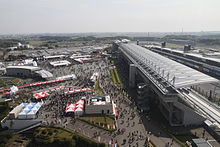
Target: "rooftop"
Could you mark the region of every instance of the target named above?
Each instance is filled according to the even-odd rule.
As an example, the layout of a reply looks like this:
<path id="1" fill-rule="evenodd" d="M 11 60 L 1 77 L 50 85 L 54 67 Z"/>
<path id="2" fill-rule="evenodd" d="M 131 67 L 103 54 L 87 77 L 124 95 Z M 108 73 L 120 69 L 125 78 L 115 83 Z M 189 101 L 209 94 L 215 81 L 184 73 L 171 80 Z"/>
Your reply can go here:
<path id="1" fill-rule="evenodd" d="M 48 71 L 44 70 L 40 70 L 35 72 L 37 73 L 43 78 L 49 78 L 53 77 L 53 74 Z"/>
<path id="2" fill-rule="evenodd" d="M 91 105 L 102 105 L 111 104 L 111 100 L 109 95 L 92 95 L 94 96 L 90 96 L 88 99 L 88 103 L 86 104 Z"/>
<path id="3" fill-rule="evenodd" d="M 203 56 L 202 54 L 194 53 L 189 53 L 191 52 L 187 53 L 183 53 L 185 52 L 181 50 L 179 50 L 168 48 L 162 48 L 162 50 L 165 50 L 173 52 L 178 52 L 179 53 L 188 55 L 197 57 L 203 59 L 212 61 L 219 62 L 220 64 L 220 58 L 215 58 L 211 56 Z M 160 48 L 162 47 L 158 46 L 151 45 L 146 47 L 155 47 Z M 216 54 L 220 54 L 220 53 L 212 53 L 213 55 Z"/>
<path id="4" fill-rule="evenodd" d="M 25 69 L 35 71 L 36 70 L 40 70 L 40 68 L 35 66 L 8 66 L 7 69 L 15 69 L 13 68 L 21 69 Z"/>
<path id="5" fill-rule="evenodd" d="M 55 67 L 58 66 L 68 65 L 71 64 L 70 62 L 66 60 L 61 60 L 63 61 L 58 61 L 50 62 L 51 65 Z"/>
<path id="6" fill-rule="evenodd" d="M 119 45 L 125 50 L 127 50 L 131 52 L 134 56 L 138 60 L 149 66 L 157 72 L 160 76 L 165 78 L 169 80 L 170 81 L 173 79 L 175 79 L 174 85 L 172 85 L 176 88 L 180 88 L 197 84 L 205 83 L 218 82 L 218 80 L 200 72 L 189 67 L 174 61 L 161 55 L 142 47 L 135 44 L 130 43 L 126 44 L 123 43 Z"/>

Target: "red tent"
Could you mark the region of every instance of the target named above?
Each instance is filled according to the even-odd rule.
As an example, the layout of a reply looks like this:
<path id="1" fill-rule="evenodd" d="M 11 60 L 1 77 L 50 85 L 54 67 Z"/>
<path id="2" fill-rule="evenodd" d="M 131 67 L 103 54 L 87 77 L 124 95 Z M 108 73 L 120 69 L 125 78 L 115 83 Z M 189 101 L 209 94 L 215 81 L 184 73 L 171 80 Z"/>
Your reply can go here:
<path id="1" fill-rule="evenodd" d="M 44 98 L 49 96 L 51 95 L 46 92 L 40 92 L 35 94 L 34 93 L 34 97 L 37 99 Z"/>
<path id="2" fill-rule="evenodd" d="M 9 92 L 5 92 L 4 95 L 9 95 L 11 93 Z"/>

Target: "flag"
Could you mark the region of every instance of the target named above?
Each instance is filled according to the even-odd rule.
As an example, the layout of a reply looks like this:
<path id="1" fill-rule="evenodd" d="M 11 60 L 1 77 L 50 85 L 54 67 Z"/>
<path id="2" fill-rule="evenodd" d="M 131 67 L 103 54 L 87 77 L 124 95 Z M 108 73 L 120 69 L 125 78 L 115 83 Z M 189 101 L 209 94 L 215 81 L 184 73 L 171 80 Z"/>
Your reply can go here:
<path id="1" fill-rule="evenodd" d="M 109 143 L 110 146 L 112 142 L 110 138 Z"/>

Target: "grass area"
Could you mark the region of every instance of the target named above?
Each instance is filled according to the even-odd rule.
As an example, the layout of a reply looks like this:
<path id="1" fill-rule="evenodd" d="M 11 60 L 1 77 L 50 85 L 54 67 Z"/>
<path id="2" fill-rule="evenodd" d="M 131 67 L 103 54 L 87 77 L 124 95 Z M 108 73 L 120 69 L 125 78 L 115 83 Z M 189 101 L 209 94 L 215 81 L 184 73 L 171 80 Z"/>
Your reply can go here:
<path id="1" fill-rule="evenodd" d="M 10 108 L 7 102 L 0 102 L 0 120 L 1 120 L 9 113 L 10 109 Z"/>
<path id="2" fill-rule="evenodd" d="M 14 141 L 19 135 L 17 134 L 13 134 L 9 133 L 11 134 L 7 133 L 0 133 L 0 147 L 8 146 L 5 144 L 8 144 Z"/>
<path id="3" fill-rule="evenodd" d="M 99 94 L 102 95 L 104 94 L 104 92 L 100 86 L 100 79 L 99 77 L 96 83 L 94 90 L 93 88 L 93 93 Z"/>
<path id="4" fill-rule="evenodd" d="M 17 78 L 15 78 L 11 80 L 12 83 L 16 85 L 19 83 L 20 83 L 21 79 Z"/>
<path id="5" fill-rule="evenodd" d="M 6 82 L 7 81 L 0 79 L 0 88 L 3 87 L 7 86 L 6 85 L 5 81 Z"/>
<path id="6" fill-rule="evenodd" d="M 105 147 L 105 144 L 101 143 L 98 143 L 88 138 L 84 137 L 80 135 L 64 129 L 63 128 L 53 127 L 42 127 L 44 128 L 39 128 L 35 130 L 34 135 L 34 137 L 32 141 L 29 145 L 30 146 L 44 146 L 42 147 L 51 146 L 56 147 L 61 146 L 72 147 L 76 147 L 80 146 L 85 147 Z"/>
<path id="7" fill-rule="evenodd" d="M 121 80 L 120 80 L 116 67 L 114 70 L 115 76 L 117 80 L 118 83 L 121 84 L 122 84 Z"/>
<path id="8" fill-rule="evenodd" d="M 42 41 L 32 40 L 28 42 L 30 43 L 29 44 L 35 47 L 39 47 L 40 46 L 47 41 Z"/>
<path id="9" fill-rule="evenodd" d="M 110 71 L 113 81 L 114 84 L 116 84 L 116 80 L 113 69 L 110 70 Z"/>
<path id="10" fill-rule="evenodd" d="M 170 43 L 166 43 L 166 47 L 171 48 L 179 48 L 183 49 L 183 45 L 176 44 Z"/>
<path id="11" fill-rule="evenodd" d="M 150 147 L 157 147 L 150 139 L 149 143 L 150 141 Z"/>
<path id="12" fill-rule="evenodd" d="M 6 117 L 9 112 L 10 112 L 10 108 L 7 102 L 0 102 L 0 120 L 1 120 L 5 117 Z M 6 128 L 2 128 L 0 124 L 0 131 L 3 130 L 8 129 Z"/>
<path id="13" fill-rule="evenodd" d="M 114 131 L 116 130 L 116 126 L 114 130 L 113 128 L 113 125 L 115 125 L 115 120 L 112 118 L 108 116 L 102 115 L 86 115 L 88 116 L 83 116 L 78 118 L 78 119 L 86 122 L 100 128 L 104 129 L 108 131 Z M 109 129 L 108 127 L 109 124 Z"/>

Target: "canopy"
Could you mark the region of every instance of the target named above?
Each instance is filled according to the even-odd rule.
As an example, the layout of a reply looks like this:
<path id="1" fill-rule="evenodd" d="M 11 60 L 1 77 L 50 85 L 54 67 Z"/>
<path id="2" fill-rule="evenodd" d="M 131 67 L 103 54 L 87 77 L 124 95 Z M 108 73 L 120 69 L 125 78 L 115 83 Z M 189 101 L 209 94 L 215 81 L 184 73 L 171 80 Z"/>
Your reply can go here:
<path id="1" fill-rule="evenodd" d="M 75 111 L 75 114 L 78 115 L 82 115 L 83 113 L 83 108 L 82 107 L 78 107 Z"/>
<path id="2" fill-rule="evenodd" d="M 71 108 L 66 109 L 66 113 L 71 112 L 75 112 L 75 109 L 70 107 Z"/>
<path id="3" fill-rule="evenodd" d="M 82 92 L 87 92 L 92 90 L 89 88 L 82 88 L 84 89 L 81 88 L 79 89 L 74 89 L 70 91 L 65 92 L 65 94 L 77 93 Z"/>
<path id="4" fill-rule="evenodd" d="M 34 93 L 34 97 L 37 99 L 38 99 L 50 96 L 51 95 L 46 92 L 40 92 L 35 94 Z"/>
<path id="5" fill-rule="evenodd" d="M 77 104 L 76 107 L 78 108 L 79 107 L 83 108 L 83 104 Z"/>
<path id="6" fill-rule="evenodd" d="M 11 92 L 16 93 L 18 91 L 18 87 L 13 85 L 10 89 L 11 89 Z"/>
<path id="7" fill-rule="evenodd" d="M 9 95 L 11 93 L 9 92 L 5 92 L 4 95 Z"/>
<path id="8" fill-rule="evenodd" d="M 75 112 L 76 106 L 76 104 L 68 104 L 66 108 L 66 113 L 69 112 Z"/>
<path id="9" fill-rule="evenodd" d="M 79 100 L 75 103 L 78 104 L 84 104 L 84 100 Z"/>

